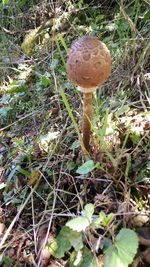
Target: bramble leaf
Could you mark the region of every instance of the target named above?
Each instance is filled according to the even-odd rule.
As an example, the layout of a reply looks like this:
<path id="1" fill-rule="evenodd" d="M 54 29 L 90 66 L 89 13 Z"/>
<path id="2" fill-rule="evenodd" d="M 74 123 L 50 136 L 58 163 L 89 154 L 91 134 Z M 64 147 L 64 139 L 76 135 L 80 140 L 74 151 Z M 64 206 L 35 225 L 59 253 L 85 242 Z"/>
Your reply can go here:
<path id="1" fill-rule="evenodd" d="M 94 229 L 98 229 L 101 225 L 102 227 L 102 223 L 105 218 L 106 215 L 105 214 L 102 210 L 99 214 L 99 216 L 95 219 L 93 221 L 91 225 L 91 227 Z"/>
<path id="2" fill-rule="evenodd" d="M 98 262 L 96 258 L 92 253 L 87 247 L 84 247 L 82 251 L 82 259 L 81 263 L 77 266 L 80 267 L 99 267 L 99 266 Z"/>
<path id="3" fill-rule="evenodd" d="M 84 208 L 84 214 L 89 220 L 90 221 L 91 221 L 93 213 L 94 213 L 94 205 L 90 203 L 88 204 L 86 204 Z"/>
<path id="4" fill-rule="evenodd" d="M 105 226 L 109 226 L 113 219 L 113 215 L 114 217 L 113 213 L 111 213 L 107 215 L 106 214 L 104 220 L 102 221 L 102 225 Z"/>
<path id="5" fill-rule="evenodd" d="M 49 251 L 52 256 L 55 256 L 58 248 L 57 242 L 55 238 L 53 238 L 47 246 Z"/>
<path id="6" fill-rule="evenodd" d="M 67 222 L 66 225 L 67 226 L 73 230 L 78 232 L 85 231 L 85 230 L 90 224 L 90 223 L 89 219 L 85 216 L 80 216 L 78 217 L 73 219 Z"/>
<path id="7" fill-rule="evenodd" d="M 119 233 L 116 238 L 116 242 L 107 249 L 105 255 L 104 262 L 104 266 L 107 267 L 128 267 L 128 265 L 132 263 L 134 257 L 137 251 L 138 245 L 138 238 L 134 231 L 133 231 L 129 229 L 121 229 L 121 230 Z"/>
<path id="8" fill-rule="evenodd" d="M 82 234 L 77 232 L 78 231 L 73 231 L 73 230 L 66 226 L 64 226 L 59 233 L 55 240 L 56 240 L 57 244 L 57 251 L 56 248 L 56 244 L 55 246 L 55 250 L 53 254 L 51 252 L 51 254 L 57 258 L 61 258 L 64 257 L 65 252 L 69 251 L 71 248 L 72 247 L 77 251 L 78 251 L 83 248 L 82 238 Z"/>
<path id="9" fill-rule="evenodd" d="M 82 233 L 80 232 L 75 231 L 71 230 L 70 233 L 69 237 L 68 237 L 72 247 L 77 251 L 78 251 L 83 248 L 82 235 Z"/>
<path id="10" fill-rule="evenodd" d="M 135 232 L 130 229 L 121 229 L 121 230 L 117 236 L 115 245 L 118 250 L 119 257 L 123 260 L 125 259 L 125 261 L 129 264 L 131 264 L 135 255 L 137 251 L 138 245 L 138 238 Z"/>
<path id="11" fill-rule="evenodd" d="M 110 246 L 106 251 L 106 253 L 104 259 L 104 266 L 107 267 L 128 267 L 128 265 L 123 263 L 119 257 L 118 256 L 118 252 L 114 245 Z"/>
<path id="12" fill-rule="evenodd" d="M 113 219 L 113 213 L 111 213 L 107 215 L 102 211 L 98 214 L 100 215 L 94 220 L 93 221 L 91 225 L 91 226 L 93 229 L 97 229 L 101 226 L 107 227 L 111 222 Z"/>
<path id="13" fill-rule="evenodd" d="M 75 262 L 74 260 L 73 266 L 78 266 L 82 259 L 82 254 L 81 250 L 79 250 L 76 255 Z"/>
<path id="14" fill-rule="evenodd" d="M 56 258 L 60 258 L 64 257 L 65 252 L 69 251 L 71 248 L 71 244 L 68 238 L 70 234 L 71 230 L 68 227 L 64 226 L 61 230 L 56 238 L 57 244 L 57 251 L 55 255 Z"/>

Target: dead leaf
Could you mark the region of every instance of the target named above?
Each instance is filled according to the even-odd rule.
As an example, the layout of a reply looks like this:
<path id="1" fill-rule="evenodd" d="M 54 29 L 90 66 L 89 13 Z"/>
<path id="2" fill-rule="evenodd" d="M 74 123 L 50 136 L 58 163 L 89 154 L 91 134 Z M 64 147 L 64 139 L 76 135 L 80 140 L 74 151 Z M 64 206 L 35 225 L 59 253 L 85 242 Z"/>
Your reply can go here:
<path id="1" fill-rule="evenodd" d="M 31 174 L 31 176 L 28 182 L 28 185 L 31 186 L 35 185 L 35 184 L 39 178 L 41 174 L 40 173 L 39 171 L 33 171 Z"/>

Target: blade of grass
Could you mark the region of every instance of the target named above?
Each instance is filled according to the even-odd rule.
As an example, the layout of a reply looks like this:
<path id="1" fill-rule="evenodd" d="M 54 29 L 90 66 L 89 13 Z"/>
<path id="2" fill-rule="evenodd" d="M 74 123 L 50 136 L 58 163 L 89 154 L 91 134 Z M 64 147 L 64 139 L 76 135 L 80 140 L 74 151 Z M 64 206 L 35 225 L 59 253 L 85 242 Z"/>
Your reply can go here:
<path id="1" fill-rule="evenodd" d="M 102 135 L 101 134 L 102 140 L 103 142 L 103 138 L 106 134 L 106 131 L 108 123 L 108 115 L 109 111 L 107 108 L 106 113 L 104 119 L 104 124 L 101 131 Z"/>
<path id="2" fill-rule="evenodd" d="M 59 39 L 67 54 L 68 54 L 68 50 L 69 50 L 63 37 L 62 34 L 59 34 Z"/>
<path id="3" fill-rule="evenodd" d="M 57 48 L 61 58 L 63 64 L 66 70 L 66 63 L 63 55 L 58 41 L 57 39 L 55 40 Z"/>
<path id="4" fill-rule="evenodd" d="M 127 160 L 125 172 L 125 177 L 128 178 L 129 171 L 131 166 L 131 155 L 128 155 Z"/>
<path id="5" fill-rule="evenodd" d="M 121 154 L 122 154 L 127 142 L 128 138 L 130 134 L 130 132 L 128 132 L 125 137 L 121 150 Z"/>
<path id="6" fill-rule="evenodd" d="M 72 121 L 74 126 L 80 142 L 82 149 L 85 150 L 84 147 L 83 142 L 79 129 L 78 125 L 73 114 L 68 101 L 65 94 L 63 89 L 61 87 L 60 94 L 61 96 L 64 104 Z"/>

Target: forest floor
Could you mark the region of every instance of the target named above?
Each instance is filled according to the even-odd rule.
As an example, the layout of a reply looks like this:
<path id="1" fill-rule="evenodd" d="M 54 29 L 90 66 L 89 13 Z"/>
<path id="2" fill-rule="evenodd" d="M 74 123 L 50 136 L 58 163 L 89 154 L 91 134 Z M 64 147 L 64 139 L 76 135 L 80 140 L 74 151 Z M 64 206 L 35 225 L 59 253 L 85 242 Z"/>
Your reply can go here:
<path id="1" fill-rule="evenodd" d="M 150 65 L 149 57 L 150 53 L 150 6 L 147 0 L 119 1 L 47 1 L 5 0 L 0 2 L 0 164 L 0 266 L 47 266 L 52 267 L 65 266 L 94 267 L 98 266 L 113 267 L 126 267 L 132 262 L 128 259 L 129 251 L 124 249 L 124 263 L 114 263 L 108 254 L 104 260 L 105 249 L 111 244 L 116 244 L 117 235 L 121 229 L 129 229 L 139 238 L 139 245 L 133 262 L 132 267 L 150 266 L 150 225 L 149 221 L 150 211 Z M 92 34 L 96 36 L 106 44 L 110 51 L 113 63 L 112 72 L 108 80 L 93 96 L 94 113 L 91 123 L 92 127 L 92 132 L 90 144 L 90 154 L 87 160 L 83 154 L 80 142 L 83 96 L 68 79 L 66 71 L 66 60 L 70 45 L 73 41 L 86 34 Z M 66 224 L 72 217 L 77 219 L 71 229 L 76 231 L 68 232 Z M 92 227 L 95 218 L 99 218 L 99 224 L 98 229 Z M 59 248 L 59 255 L 51 251 L 55 242 L 57 253 Z M 130 240 L 128 246 L 134 245 L 134 241 Z M 89 225 L 86 216 L 91 219 Z M 124 239 L 128 243 L 128 234 Z M 97 266 L 92 257 L 96 257 Z M 115 252 L 112 247 L 111 256 Z M 66 236 L 71 244 L 67 243 Z"/>

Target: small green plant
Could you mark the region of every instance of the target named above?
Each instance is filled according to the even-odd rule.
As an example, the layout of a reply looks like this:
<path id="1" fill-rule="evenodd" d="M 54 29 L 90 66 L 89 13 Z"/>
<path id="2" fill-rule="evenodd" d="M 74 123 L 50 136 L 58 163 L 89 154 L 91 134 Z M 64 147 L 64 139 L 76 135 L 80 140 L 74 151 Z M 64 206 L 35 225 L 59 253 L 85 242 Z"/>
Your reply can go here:
<path id="1" fill-rule="evenodd" d="M 96 217 L 94 214 L 94 205 L 90 203 L 85 206 L 82 215 L 72 219 L 66 223 L 66 224 L 60 231 L 58 235 L 49 245 L 49 250 L 52 255 L 57 258 L 61 258 L 65 256 L 65 253 L 69 253 L 70 257 L 70 261 L 69 266 L 71 267 L 75 266 L 84 267 L 96 267 L 101 266 L 100 263 L 102 264 L 99 259 L 96 255 L 101 248 L 104 252 L 104 267 L 128 267 L 128 265 L 132 263 L 134 257 L 137 251 L 138 245 L 138 238 L 134 231 L 127 229 L 121 229 L 112 243 L 112 240 L 99 235 L 97 230 L 100 229 L 106 230 L 106 231 L 111 233 L 111 224 L 115 216 L 111 213 L 107 215 L 102 211 Z"/>

